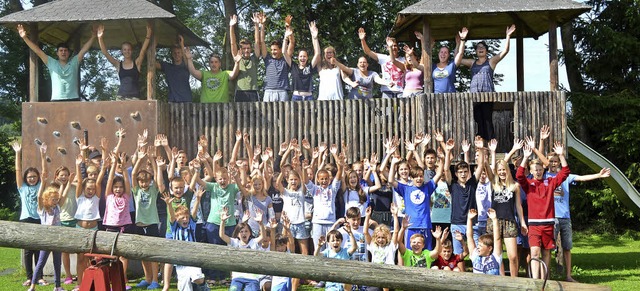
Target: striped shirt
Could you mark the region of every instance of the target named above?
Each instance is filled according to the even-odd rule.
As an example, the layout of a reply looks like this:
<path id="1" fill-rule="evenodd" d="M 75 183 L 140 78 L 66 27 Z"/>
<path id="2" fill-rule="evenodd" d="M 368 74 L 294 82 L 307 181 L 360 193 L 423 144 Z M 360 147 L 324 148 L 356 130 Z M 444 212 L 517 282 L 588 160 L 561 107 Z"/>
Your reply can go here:
<path id="1" fill-rule="evenodd" d="M 265 82 L 264 80 L 266 90 L 289 90 L 289 79 L 288 75 L 290 70 L 290 68 L 286 61 L 284 57 L 278 59 L 274 59 L 269 53 L 264 59 L 266 75 L 265 76 Z"/>

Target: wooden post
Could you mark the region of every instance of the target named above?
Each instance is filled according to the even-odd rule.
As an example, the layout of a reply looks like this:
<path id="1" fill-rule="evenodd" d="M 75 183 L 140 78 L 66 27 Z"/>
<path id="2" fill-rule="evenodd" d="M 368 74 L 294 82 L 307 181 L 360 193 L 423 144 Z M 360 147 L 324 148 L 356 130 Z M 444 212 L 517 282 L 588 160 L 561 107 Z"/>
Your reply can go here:
<path id="1" fill-rule="evenodd" d="M 329 259 L 311 256 L 274 252 L 262 252 L 253 250 L 232 248 L 218 245 L 188 242 L 128 234 L 118 234 L 110 232 L 60 227 L 56 227 L 5 221 L 0 221 L 0 246 L 19 248 L 27 246 L 33 249 L 61 251 L 71 253 L 88 253 L 92 248 L 94 253 L 110 254 L 113 246 L 113 254 L 131 259 L 156 261 L 228 271 L 234 271 L 350 283 L 368 286 L 376 286 L 407 290 L 540 290 L 543 286 L 543 281 L 526 278 L 516 278 L 468 273 L 446 272 L 421 268 L 412 268 L 345 260 Z M 555 281 L 547 281 L 545 290 L 610 290 L 608 286 L 603 286 Z"/>
<path id="2" fill-rule="evenodd" d="M 38 61 L 39 63 L 39 58 L 33 50 L 29 50 L 29 102 L 38 102 L 39 98 L 39 84 L 38 80 L 39 70 Z M 29 37 L 34 43 L 39 44 L 39 34 L 38 27 L 37 23 L 31 23 L 29 26 Z"/>
<path id="3" fill-rule="evenodd" d="M 524 51 L 523 38 L 524 32 L 524 28 L 522 24 L 521 26 L 522 21 L 518 21 L 516 33 L 516 50 L 517 82 L 517 91 L 524 91 Z"/>
<path id="4" fill-rule="evenodd" d="M 558 74 L 558 69 L 557 36 L 557 23 L 553 14 L 550 14 L 549 31 L 549 55 L 550 77 L 550 91 L 556 91 L 559 89 Z"/>
<path id="5" fill-rule="evenodd" d="M 147 100 L 156 100 L 156 89 L 155 91 L 156 83 L 156 48 L 157 44 L 156 33 L 157 33 L 156 28 L 156 20 L 148 20 L 152 22 L 153 33 L 151 37 L 149 46 L 148 47 L 146 56 L 147 62 Z"/>
<path id="6" fill-rule="evenodd" d="M 433 93 L 432 72 L 431 67 L 432 69 L 432 56 L 431 37 L 431 33 L 430 24 L 427 16 L 422 16 L 423 26 L 423 36 L 421 44 L 423 48 L 423 67 L 425 68 L 424 73 L 424 91 L 426 94 Z"/>

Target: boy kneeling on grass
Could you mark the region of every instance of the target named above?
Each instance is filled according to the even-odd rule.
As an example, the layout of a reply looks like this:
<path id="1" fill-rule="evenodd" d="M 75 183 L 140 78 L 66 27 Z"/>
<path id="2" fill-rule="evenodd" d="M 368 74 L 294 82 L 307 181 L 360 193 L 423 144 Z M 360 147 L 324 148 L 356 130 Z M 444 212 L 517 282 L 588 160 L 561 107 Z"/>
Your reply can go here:
<path id="1" fill-rule="evenodd" d="M 478 214 L 477 209 L 470 209 L 467 216 L 467 243 L 470 254 L 470 258 L 473 266 L 473 273 L 480 273 L 492 275 L 500 275 L 500 266 L 502 263 L 502 246 L 499 240 L 499 232 L 494 230 L 493 235 L 486 234 L 479 237 L 477 249 L 473 237 L 473 220 Z M 493 229 L 495 230 L 499 229 L 498 221 L 496 218 L 496 211 L 490 208 L 488 211 L 488 215 L 491 219 L 493 223 Z"/>

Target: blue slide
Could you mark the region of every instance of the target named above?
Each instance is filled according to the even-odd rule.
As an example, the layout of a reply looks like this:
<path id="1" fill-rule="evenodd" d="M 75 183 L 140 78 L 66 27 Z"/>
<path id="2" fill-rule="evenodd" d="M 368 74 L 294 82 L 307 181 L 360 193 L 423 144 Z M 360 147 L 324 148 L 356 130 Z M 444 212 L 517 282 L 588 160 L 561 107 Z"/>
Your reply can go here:
<path id="1" fill-rule="evenodd" d="M 571 130 L 567 128 L 567 145 L 570 154 L 577 158 L 593 170 L 597 172 L 606 167 L 611 169 L 611 173 L 610 177 L 605 179 L 605 181 L 611 188 L 622 203 L 637 215 L 640 215 L 640 194 L 638 191 L 623 173 L 613 163 L 591 148 L 575 137 Z"/>

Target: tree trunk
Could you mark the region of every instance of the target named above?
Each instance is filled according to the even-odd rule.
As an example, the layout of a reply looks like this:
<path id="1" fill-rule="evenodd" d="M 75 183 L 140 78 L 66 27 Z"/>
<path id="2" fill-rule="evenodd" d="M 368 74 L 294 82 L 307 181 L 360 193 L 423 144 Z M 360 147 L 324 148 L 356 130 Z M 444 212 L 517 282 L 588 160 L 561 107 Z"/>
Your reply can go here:
<path id="1" fill-rule="evenodd" d="M 19 248 L 28 246 L 32 249 L 87 253 L 91 250 L 99 254 L 112 254 L 132 259 L 155 261 L 229 271 L 234 271 L 340 282 L 410 290 L 540 290 L 543 286 L 543 281 L 526 278 L 515 278 L 467 273 L 447 272 L 434 270 L 333 259 L 276 252 L 263 252 L 246 249 L 237 249 L 224 246 L 164 239 L 145 236 L 81 229 L 39 225 L 5 221 L 0 221 L 0 246 Z M 549 280 L 545 286 L 545 290 L 611 290 L 605 286 L 555 281 Z"/>
<path id="2" fill-rule="evenodd" d="M 237 8 L 235 0 L 224 0 L 225 18 L 224 26 L 226 30 L 224 41 L 223 52 L 224 64 L 227 69 L 231 71 L 233 64 L 234 66 L 233 57 L 231 54 L 230 39 L 229 34 L 230 32 L 228 24 L 231 16 L 233 15 L 237 15 Z M 236 29 L 236 39 L 238 39 L 237 34 L 239 29 Z"/>

